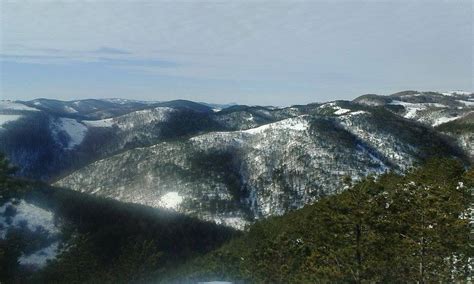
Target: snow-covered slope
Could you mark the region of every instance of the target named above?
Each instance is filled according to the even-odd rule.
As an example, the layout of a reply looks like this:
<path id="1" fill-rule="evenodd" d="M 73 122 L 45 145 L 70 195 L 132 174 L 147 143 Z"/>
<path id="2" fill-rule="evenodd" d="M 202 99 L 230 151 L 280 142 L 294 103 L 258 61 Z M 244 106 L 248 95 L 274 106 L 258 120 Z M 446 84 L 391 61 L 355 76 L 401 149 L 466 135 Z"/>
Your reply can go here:
<path id="1" fill-rule="evenodd" d="M 438 93 L 434 92 L 425 92 L 407 91 L 405 92 L 397 93 L 390 96 L 385 96 L 368 95 L 357 98 L 355 102 L 367 105 L 383 105 L 408 119 L 412 119 L 427 125 L 436 126 L 462 117 L 474 111 L 474 93 L 457 91 L 453 92 Z"/>
<path id="2" fill-rule="evenodd" d="M 366 95 L 358 98 L 353 101 L 364 105 L 377 106 L 382 106 L 403 117 L 412 120 L 437 128 L 445 124 L 454 123 L 461 121 L 474 114 L 474 93 L 462 91 L 442 92 L 444 93 L 429 92 L 405 91 L 388 96 Z M 465 151 L 472 157 L 474 157 L 474 152 L 470 143 L 473 136 L 471 129 L 462 133 L 450 131 L 446 127 L 442 127 L 444 133 L 452 136 Z"/>
<path id="3" fill-rule="evenodd" d="M 152 109 L 142 110 L 134 112 L 121 116 L 107 119 L 91 121 L 83 121 L 87 126 L 94 127 L 117 127 L 122 130 L 130 130 L 134 128 L 143 127 L 151 124 L 165 121 L 169 116 L 170 113 L 174 111 L 174 109 L 166 107 L 158 107 Z"/>
<path id="4" fill-rule="evenodd" d="M 22 117 L 22 115 L 6 114 L 0 114 L 0 130 L 4 124 L 15 121 Z"/>
<path id="5" fill-rule="evenodd" d="M 357 179 L 370 173 L 381 173 L 387 170 L 399 170 L 433 154 L 450 155 L 459 154 L 432 130 L 417 123 L 411 123 L 387 111 L 375 111 L 347 102 L 337 102 L 329 104 L 311 107 L 311 114 L 300 115 L 246 130 L 211 132 L 182 140 L 157 144 L 153 146 L 134 149 L 96 162 L 60 180 L 57 185 L 92 194 L 158 207 L 166 207 L 207 220 L 212 220 L 239 228 L 257 218 L 279 215 L 343 188 L 342 181 L 345 175 Z"/>
<path id="6" fill-rule="evenodd" d="M 52 129 L 52 133 L 55 138 L 59 144 L 63 144 L 64 149 L 70 150 L 77 146 L 81 144 L 87 132 L 87 127 L 82 123 L 74 119 L 66 118 L 58 118 L 54 119 L 50 125 Z"/>
<path id="7" fill-rule="evenodd" d="M 338 101 L 319 104 L 300 105 L 284 108 L 236 105 L 215 112 L 208 106 L 187 101 L 152 103 L 118 100 L 89 100 L 66 102 L 39 99 L 31 102 L 8 102 L 0 114 L 0 148 L 21 170 L 21 175 L 49 180 L 60 180 L 58 184 L 91 194 L 175 210 L 239 228 L 257 218 L 280 214 L 342 189 L 341 182 L 346 175 L 356 179 L 371 173 L 403 169 L 422 159 L 436 155 L 452 155 L 465 158 L 459 149 L 442 133 L 450 136 L 468 153 L 474 154 L 472 122 L 473 95 L 465 93 L 424 93 L 409 91 L 387 96 L 367 95 L 353 101 Z M 449 130 L 454 124 L 456 131 Z"/>
<path id="8" fill-rule="evenodd" d="M 10 111 L 39 111 L 38 109 L 31 107 L 28 106 L 22 103 L 15 102 L 6 100 L 0 100 L 0 110 L 1 112 Z"/>
<path id="9" fill-rule="evenodd" d="M 196 105 L 187 105 L 183 102 L 178 102 L 179 108 L 167 107 L 156 107 L 146 104 L 147 108 L 108 118 L 96 120 L 92 120 L 84 113 L 94 108 L 100 109 L 101 104 L 91 100 L 67 102 L 44 100 L 34 100 L 32 105 L 39 108 L 33 111 L 27 106 L 21 103 L 11 102 L 4 102 L 0 111 L 0 152 L 5 152 L 12 162 L 20 168 L 20 175 L 47 180 L 52 179 L 62 174 L 83 166 L 90 162 L 127 149 L 152 145 L 161 141 L 219 128 L 218 122 L 214 122 L 209 113 L 201 111 L 209 107 L 203 106 L 196 111 L 188 108 Z M 77 112 L 70 111 L 65 114 L 64 109 L 74 105 Z M 125 104 L 121 105 L 123 109 L 132 108 Z"/>

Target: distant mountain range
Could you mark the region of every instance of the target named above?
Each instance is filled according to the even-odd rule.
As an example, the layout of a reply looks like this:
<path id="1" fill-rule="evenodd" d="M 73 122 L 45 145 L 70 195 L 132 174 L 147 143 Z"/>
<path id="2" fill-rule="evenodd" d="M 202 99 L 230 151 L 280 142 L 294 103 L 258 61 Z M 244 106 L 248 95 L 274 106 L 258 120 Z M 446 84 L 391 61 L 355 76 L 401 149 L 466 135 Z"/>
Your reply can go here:
<path id="1" fill-rule="evenodd" d="M 365 95 L 350 101 L 337 101 L 279 108 L 273 107 L 233 105 L 214 105 L 181 100 L 165 102 L 147 102 L 119 99 L 63 101 L 43 99 L 28 101 L 0 101 L 0 148 L 20 170 L 19 175 L 42 180 L 83 192 L 141 204 L 168 208 L 207 220 L 211 220 L 238 228 L 258 218 L 282 214 L 310 203 L 322 196 L 334 193 L 341 185 L 344 178 L 358 179 L 369 174 L 379 174 L 389 170 L 400 171 L 433 156 L 456 157 L 469 164 L 474 158 L 474 94 L 463 92 L 446 93 L 406 91 L 387 96 Z"/>

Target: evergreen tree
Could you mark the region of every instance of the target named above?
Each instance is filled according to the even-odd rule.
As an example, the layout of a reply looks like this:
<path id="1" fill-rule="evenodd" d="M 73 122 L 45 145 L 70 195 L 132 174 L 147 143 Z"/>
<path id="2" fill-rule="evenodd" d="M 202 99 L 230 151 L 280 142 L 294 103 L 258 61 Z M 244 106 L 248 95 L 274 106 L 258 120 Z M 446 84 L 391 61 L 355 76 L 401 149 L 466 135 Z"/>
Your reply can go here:
<path id="1" fill-rule="evenodd" d="M 11 176 L 16 172 L 16 168 L 11 166 L 8 160 L 4 154 L 0 153 L 0 200 L 4 200 L 12 196 L 15 192 L 19 190 L 20 186 L 20 182 Z"/>

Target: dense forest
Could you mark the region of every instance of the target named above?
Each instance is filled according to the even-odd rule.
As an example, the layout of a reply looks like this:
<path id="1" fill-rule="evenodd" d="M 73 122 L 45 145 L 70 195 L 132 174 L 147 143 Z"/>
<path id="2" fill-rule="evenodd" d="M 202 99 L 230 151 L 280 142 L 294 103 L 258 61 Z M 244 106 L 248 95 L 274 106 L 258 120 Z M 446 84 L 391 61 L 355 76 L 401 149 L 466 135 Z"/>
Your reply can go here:
<path id="1" fill-rule="evenodd" d="M 472 274 L 470 262 L 474 256 L 469 224 L 474 184 L 474 171 L 455 160 L 434 159 L 403 174 L 387 173 L 377 177 L 370 176 L 360 181 L 352 181 L 348 176 L 344 181 L 346 189 L 335 195 L 323 197 L 317 202 L 283 216 L 267 218 L 252 225 L 243 233 L 167 211 L 94 197 L 64 189 L 54 188 L 41 183 L 21 180 L 11 177 L 14 171 L 2 155 L 0 159 L 0 193 L 3 201 L 13 198 L 22 198 L 53 210 L 62 226 L 63 245 L 57 258 L 40 270 L 28 270 L 18 265 L 18 258 L 35 240 L 13 232 L 0 241 L 0 281 L 10 283 L 142 283 L 146 282 L 179 283 L 193 283 L 201 281 L 224 280 L 240 283 L 314 283 L 341 282 L 358 283 L 379 282 L 383 283 L 414 282 L 422 283 L 466 281 Z"/>
<path id="2" fill-rule="evenodd" d="M 161 281 L 166 282 L 198 281 L 217 279 L 249 283 L 402 283 L 464 282 L 472 275 L 471 261 L 474 253 L 469 225 L 474 183 L 474 169 L 466 171 L 462 164 L 456 161 L 444 159 L 436 159 L 428 162 L 422 167 L 410 170 L 404 175 L 387 173 L 378 178 L 370 177 L 353 184 L 349 178 L 345 179 L 348 189 L 339 194 L 325 197 L 313 204 L 280 217 L 273 217 L 254 224 L 245 235 L 231 241 L 212 253 L 194 260 L 179 268 Z"/>
<path id="3" fill-rule="evenodd" d="M 29 231 L 25 225 L 21 232 L 17 229 L 9 230 L 4 239 L 0 239 L 0 283 L 109 283 L 148 282 L 174 267 L 183 264 L 186 260 L 202 255 L 215 249 L 226 241 L 240 234 L 235 230 L 168 211 L 96 197 L 64 189 L 51 187 L 39 182 L 19 180 L 10 176 L 15 170 L 9 166 L 3 155 L 0 159 L 0 185 L 3 202 L 10 198 L 26 200 L 54 212 L 58 223 L 61 223 L 61 246 L 57 258 L 49 263 L 43 269 L 37 270 L 19 265 L 18 259 L 22 254 L 30 251 L 42 243 L 50 241 L 37 234 L 42 231 Z"/>

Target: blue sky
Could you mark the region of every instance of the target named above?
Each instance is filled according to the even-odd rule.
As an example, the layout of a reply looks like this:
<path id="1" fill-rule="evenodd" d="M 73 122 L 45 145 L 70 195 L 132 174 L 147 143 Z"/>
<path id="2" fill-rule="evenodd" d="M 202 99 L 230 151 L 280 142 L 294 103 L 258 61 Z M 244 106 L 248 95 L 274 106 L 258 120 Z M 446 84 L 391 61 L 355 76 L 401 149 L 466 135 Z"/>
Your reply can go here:
<path id="1" fill-rule="evenodd" d="M 78 1 L 74 2 L 2 1 L 0 9 L 0 98 L 25 100 L 41 97 L 61 99 L 104 98 L 111 97 L 150 100 L 186 99 L 219 103 L 236 102 L 246 104 L 287 105 L 339 99 L 350 99 L 365 93 L 388 94 L 406 89 L 444 91 L 461 89 L 472 91 L 473 65 L 473 12 L 472 1 L 208 1 L 180 1 L 176 2 L 154 1 Z"/>

